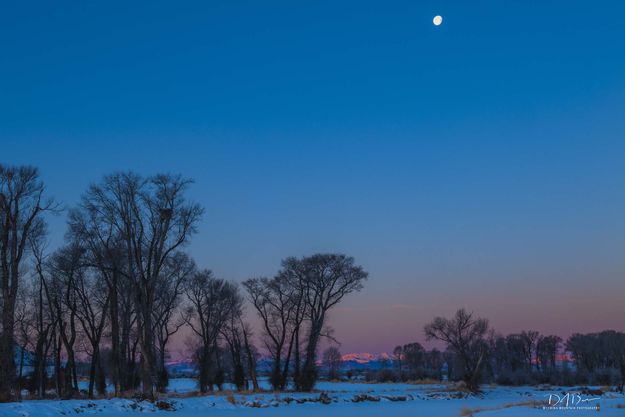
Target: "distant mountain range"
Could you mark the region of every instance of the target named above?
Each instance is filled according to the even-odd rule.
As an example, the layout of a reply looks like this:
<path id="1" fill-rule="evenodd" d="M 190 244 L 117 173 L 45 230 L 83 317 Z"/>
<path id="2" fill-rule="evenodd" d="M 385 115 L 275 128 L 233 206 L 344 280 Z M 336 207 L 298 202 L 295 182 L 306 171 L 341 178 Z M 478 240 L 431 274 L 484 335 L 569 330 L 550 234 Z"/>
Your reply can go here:
<path id="1" fill-rule="evenodd" d="M 385 367 L 392 366 L 392 358 L 386 353 L 375 354 L 360 352 L 362 353 L 351 353 L 342 355 L 343 364 L 342 365 L 343 369 L 363 370 L 366 369 L 379 369 Z M 195 366 L 191 360 L 182 359 L 167 362 L 166 365 L 170 373 L 175 374 L 190 374 L 196 371 Z M 271 369 L 272 359 L 264 357 L 258 360 L 258 372 L 269 372 Z M 318 360 L 318 365 L 323 367 L 322 363 Z"/>
<path id="2" fill-rule="evenodd" d="M 386 367 L 390 367 L 394 364 L 392 358 L 386 353 L 375 354 L 367 353 L 350 353 L 342 356 L 343 363 L 342 367 L 347 370 L 350 369 L 355 370 L 374 369 L 378 369 Z"/>
<path id="3" fill-rule="evenodd" d="M 372 362 L 380 362 L 392 360 L 388 353 L 383 352 L 379 354 L 363 353 L 351 353 L 342 355 L 343 362 L 353 362 L 361 364 L 366 364 Z"/>

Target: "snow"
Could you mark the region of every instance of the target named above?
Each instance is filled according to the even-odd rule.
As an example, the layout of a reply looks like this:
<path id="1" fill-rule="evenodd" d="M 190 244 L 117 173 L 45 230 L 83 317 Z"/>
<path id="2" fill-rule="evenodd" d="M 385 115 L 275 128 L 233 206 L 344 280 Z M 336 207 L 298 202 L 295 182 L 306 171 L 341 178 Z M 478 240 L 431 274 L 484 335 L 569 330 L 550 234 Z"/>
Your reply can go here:
<path id="1" fill-rule="evenodd" d="M 191 378 L 177 378 L 175 379 L 171 379 L 168 388 L 169 392 L 180 393 L 186 393 L 194 391 L 197 391 L 198 388 L 196 380 Z"/>
<path id="2" fill-rule="evenodd" d="M 219 393 L 202 396 L 196 395 L 195 380 L 180 377 L 171 381 L 170 394 L 162 400 L 174 406 L 175 412 L 160 409 L 157 404 L 129 399 L 77 400 L 30 400 L 17 403 L 0 404 L 0 417 L 48 417 L 69 416 L 81 414 L 97 417 L 130 417 L 147 412 L 159 416 L 184 417 L 212 416 L 219 417 L 368 417 L 387 415 L 401 417 L 457 417 L 462 413 L 476 417 L 521 417 L 544 416 L 546 411 L 541 408 L 550 393 L 575 392 L 572 388 L 502 387 L 486 386 L 480 396 L 468 396 L 458 393 L 447 385 L 377 384 L 338 382 L 320 382 L 315 393 L 268 392 L 248 394 L 230 393 Z M 625 396 L 619 393 L 607 392 L 599 400 L 579 405 L 594 407 L 599 403 L 602 416 L 612 417 L 625 416 Z M 575 410 L 575 416 L 596 416 L 596 409 L 586 410 Z"/>
<path id="3" fill-rule="evenodd" d="M 183 394 L 198 391 L 197 382 L 194 378 L 172 378 L 169 384 L 168 391 L 174 394 Z M 259 387 L 264 390 L 270 390 L 271 387 L 268 379 L 259 379 Z M 88 390 L 88 380 L 79 380 L 78 385 L 79 389 L 86 391 Z M 232 384 L 224 383 L 224 390 L 236 390 L 236 387 Z M 107 384 L 107 393 L 114 393 L 114 388 L 112 384 Z"/>
<path id="4" fill-rule="evenodd" d="M 352 361 L 356 363 L 363 364 L 367 364 L 375 361 L 386 360 L 390 360 L 390 355 L 384 352 L 380 354 L 362 353 L 356 353 L 344 354 L 341 358 L 343 362 L 347 362 Z"/>

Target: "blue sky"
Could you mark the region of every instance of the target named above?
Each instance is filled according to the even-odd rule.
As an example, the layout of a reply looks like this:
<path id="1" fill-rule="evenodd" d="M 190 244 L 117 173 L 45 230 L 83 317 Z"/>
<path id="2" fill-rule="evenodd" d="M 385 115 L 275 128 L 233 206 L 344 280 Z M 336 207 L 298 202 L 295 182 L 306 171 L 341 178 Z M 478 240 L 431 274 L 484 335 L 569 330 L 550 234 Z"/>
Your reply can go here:
<path id="1" fill-rule="evenodd" d="M 206 206 L 205 218 L 189 249 L 199 264 L 226 278 L 240 280 L 254 275 L 275 273 L 282 257 L 334 250 L 350 254 L 372 274 L 364 293 L 349 299 L 332 318 L 346 350 L 385 350 L 386 345 L 422 339 L 421 325 L 431 317 L 464 306 L 492 319 L 504 332 L 531 328 L 563 334 L 621 326 L 625 269 L 625 3 L 617 1 L 384 1 L 249 2 L 241 1 L 167 2 L 55 2 L 3 3 L 0 18 L 0 162 L 37 165 L 52 195 L 70 207 L 88 184 L 113 171 L 132 169 L 142 173 L 179 172 L 196 180 L 189 196 Z M 50 219 L 52 247 L 62 242 L 65 218 Z M 439 28 L 431 24 L 436 13 L 445 19 Z M 374 340 L 362 323 L 378 328 Z"/>

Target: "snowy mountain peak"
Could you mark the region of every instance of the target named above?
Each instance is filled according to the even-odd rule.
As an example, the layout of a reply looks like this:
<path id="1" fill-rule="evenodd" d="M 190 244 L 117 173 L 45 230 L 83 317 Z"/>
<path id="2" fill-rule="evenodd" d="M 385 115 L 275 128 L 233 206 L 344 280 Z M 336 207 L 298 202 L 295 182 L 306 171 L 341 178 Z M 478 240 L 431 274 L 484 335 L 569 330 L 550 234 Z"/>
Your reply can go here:
<path id="1" fill-rule="evenodd" d="M 383 360 L 389 360 L 389 355 L 385 352 L 377 354 L 366 353 L 362 352 L 363 353 L 351 353 L 342 355 L 342 360 L 345 362 L 353 362 L 357 363 L 362 364 Z"/>

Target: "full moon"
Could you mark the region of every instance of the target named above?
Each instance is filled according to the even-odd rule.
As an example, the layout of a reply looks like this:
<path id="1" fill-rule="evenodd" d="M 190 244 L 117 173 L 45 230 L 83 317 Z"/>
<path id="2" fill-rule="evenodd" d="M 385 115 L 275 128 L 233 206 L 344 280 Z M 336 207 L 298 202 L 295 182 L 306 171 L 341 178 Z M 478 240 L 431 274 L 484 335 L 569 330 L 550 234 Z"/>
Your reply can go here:
<path id="1" fill-rule="evenodd" d="M 441 25 L 443 20 L 442 16 L 438 15 L 433 18 L 433 23 L 436 27 L 437 26 Z"/>

